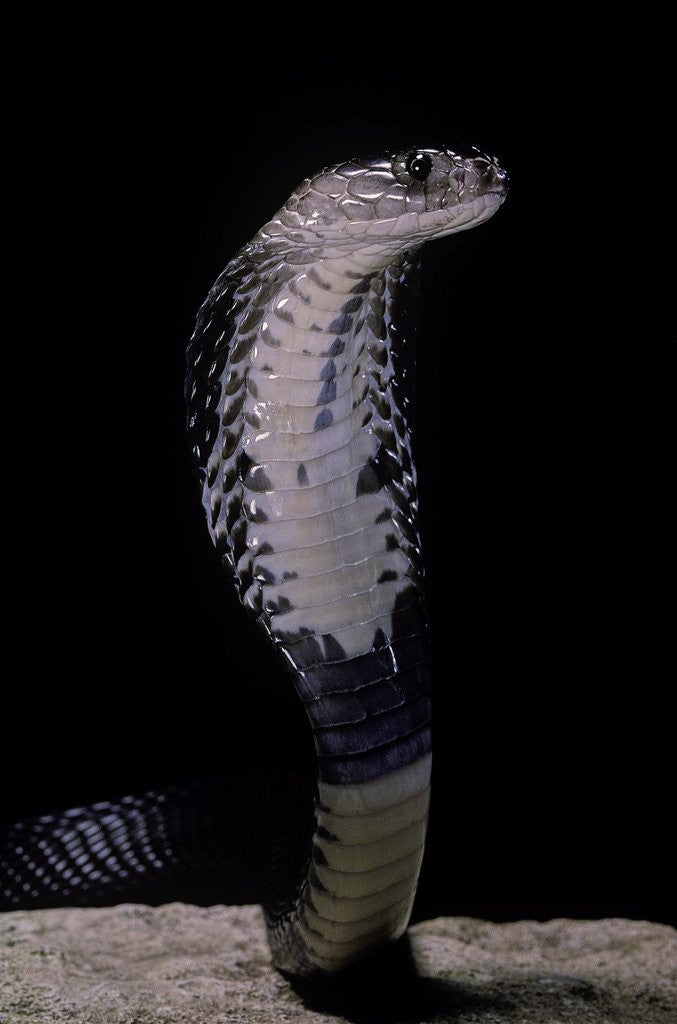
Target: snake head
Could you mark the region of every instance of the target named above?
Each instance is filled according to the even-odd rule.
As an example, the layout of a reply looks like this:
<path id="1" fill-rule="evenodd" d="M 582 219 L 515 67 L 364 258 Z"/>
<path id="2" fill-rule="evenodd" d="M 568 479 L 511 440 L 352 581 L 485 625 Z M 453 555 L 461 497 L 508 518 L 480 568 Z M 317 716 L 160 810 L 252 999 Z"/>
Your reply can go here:
<path id="1" fill-rule="evenodd" d="M 408 149 L 378 157 L 352 160 L 326 168 L 311 178 L 305 179 L 274 218 L 262 230 L 261 235 L 278 243 L 309 246 L 332 245 L 344 251 L 361 249 L 379 242 L 384 252 L 394 253 L 417 246 L 430 239 L 470 228 L 489 219 L 507 196 L 507 175 L 495 159 L 474 148 L 466 155 L 459 155 L 446 148 Z"/>

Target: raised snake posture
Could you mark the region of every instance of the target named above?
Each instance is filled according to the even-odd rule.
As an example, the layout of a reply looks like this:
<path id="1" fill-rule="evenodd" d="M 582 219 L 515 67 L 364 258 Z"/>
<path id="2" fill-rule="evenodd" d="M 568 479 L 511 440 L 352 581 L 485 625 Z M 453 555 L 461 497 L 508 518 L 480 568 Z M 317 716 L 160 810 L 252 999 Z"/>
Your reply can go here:
<path id="1" fill-rule="evenodd" d="M 252 826 L 251 810 L 239 811 L 259 852 L 253 888 L 264 904 L 273 959 L 279 969 L 301 976 L 331 975 L 406 930 L 423 855 L 430 792 L 431 714 L 428 630 L 425 611 L 411 429 L 410 369 L 417 270 L 421 246 L 429 240 L 477 226 L 495 213 L 507 194 L 506 174 L 495 161 L 476 150 L 461 156 L 445 148 L 409 150 L 332 165 L 302 182 L 285 204 L 229 262 L 202 305 L 188 349 L 188 428 L 210 534 L 242 600 L 287 665 L 313 731 L 317 777 L 310 788 L 292 780 L 277 791 L 260 782 L 258 796 L 247 796 L 268 828 Z M 238 818 L 233 802 L 223 804 L 218 788 L 208 786 L 145 794 L 13 825 L 0 841 L 0 895 L 7 909 L 68 903 L 114 902 L 129 895 L 141 876 L 170 879 L 186 860 L 220 861 L 220 844 L 230 841 L 224 820 Z M 210 823 L 209 833 L 200 827 L 201 812 Z"/>

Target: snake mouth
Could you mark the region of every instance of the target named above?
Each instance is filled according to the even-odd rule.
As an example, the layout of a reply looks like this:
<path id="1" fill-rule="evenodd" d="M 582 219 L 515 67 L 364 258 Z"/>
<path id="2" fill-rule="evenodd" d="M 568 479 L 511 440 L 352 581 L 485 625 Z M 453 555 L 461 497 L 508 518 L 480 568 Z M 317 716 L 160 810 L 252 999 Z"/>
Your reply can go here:
<path id="1" fill-rule="evenodd" d="M 490 218 L 500 207 L 506 198 L 507 190 L 503 191 L 488 190 L 476 196 L 469 202 L 443 206 L 440 210 L 425 212 L 418 215 L 419 229 L 426 238 L 441 237 L 477 226 Z"/>
<path id="2" fill-rule="evenodd" d="M 381 245 L 384 251 L 395 252 L 422 244 L 423 242 L 477 226 L 490 218 L 499 209 L 506 197 L 507 192 L 488 190 L 464 203 L 455 202 L 433 211 L 403 213 L 397 217 L 368 221 L 356 221 L 342 226 L 340 230 L 316 230 L 315 235 L 318 242 L 326 242 L 357 248 L 374 243 Z"/>
<path id="3" fill-rule="evenodd" d="M 494 195 L 500 198 L 502 201 L 506 199 L 509 192 L 509 180 L 506 174 L 504 178 L 498 181 L 489 188 L 482 190 L 483 189 L 478 190 L 478 195 Z"/>

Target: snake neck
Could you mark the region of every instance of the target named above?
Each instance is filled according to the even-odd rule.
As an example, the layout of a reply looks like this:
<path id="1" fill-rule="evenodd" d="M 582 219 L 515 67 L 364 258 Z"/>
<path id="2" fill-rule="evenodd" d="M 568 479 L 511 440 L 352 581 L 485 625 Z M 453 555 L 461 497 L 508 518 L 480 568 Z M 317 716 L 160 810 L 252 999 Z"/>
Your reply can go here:
<path id="1" fill-rule="evenodd" d="M 211 332 L 213 359 L 203 405 L 213 413 L 204 426 L 203 460 L 206 464 L 203 498 L 215 543 L 234 576 L 242 600 L 277 647 L 303 701 L 314 736 L 318 781 L 312 840 L 296 870 L 272 871 L 267 910 L 271 943 L 278 966 L 303 974 L 334 972 L 368 949 L 400 934 L 406 928 L 421 861 L 429 796 L 430 754 L 430 697 L 428 638 L 422 586 L 415 475 L 410 424 L 411 333 L 416 273 L 416 255 L 373 253 L 328 258 L 296 253 L 274 261 L 250 253 L 233 262 L 216 288 L 203 318 L 202 336 Z M 225 361 L 218 356 L 222 335 L 230 341 Z M 220 303 L 227 313 L 215 316 Z"/>
<path id="2" fill-rule="evenodd" d="M 218 414 L 223 427 L 209 462 L 205 504 L 211 517 L 213 535 L 234 571 L 243 602 L 258 618 L 294 671 L 302 673 L 390 648 L 392 642 L 417 632 L 422 621 L 420 547 L 416 521 L 417 503 L 408 409 L 405 318 L 400 307 L 415 268 L 411 260 L 404 256 L 382 267 L 352 258 L 322 260 L 291 270 L 285 263 L 254 284 L 246 277 L 234 299 L 247 298 L 226 368 L 226 384 Z M 327 781 L 363 781 L 356 767 L 342 773 L 337 764 L 324 766 Z"/>

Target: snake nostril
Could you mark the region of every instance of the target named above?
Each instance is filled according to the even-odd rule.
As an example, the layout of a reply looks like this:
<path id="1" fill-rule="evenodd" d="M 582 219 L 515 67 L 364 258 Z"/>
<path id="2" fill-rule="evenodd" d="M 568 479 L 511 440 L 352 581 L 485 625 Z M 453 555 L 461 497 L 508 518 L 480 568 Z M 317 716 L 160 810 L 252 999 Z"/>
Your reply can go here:
<path id="1" fill-rule="evenodd" d="M 503 168 L 492 162 L 482 175 L 479 193 L 492 192 L 498 192 L 503 193 L 507 192 L 509 183 L 509 175 Z"/>

